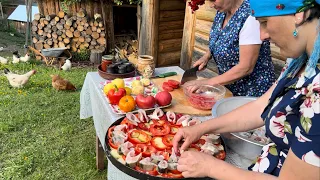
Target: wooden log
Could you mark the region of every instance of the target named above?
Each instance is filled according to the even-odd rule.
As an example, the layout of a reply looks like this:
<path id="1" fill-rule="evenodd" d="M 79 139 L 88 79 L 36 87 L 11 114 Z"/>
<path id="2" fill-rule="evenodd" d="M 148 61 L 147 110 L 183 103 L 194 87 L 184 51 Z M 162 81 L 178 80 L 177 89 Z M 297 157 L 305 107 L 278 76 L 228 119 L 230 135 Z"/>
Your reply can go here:
<path id="1" fill-rule="evenodd" d="M 44 49 L 49 49 L 51 46 L 47 44 L 45 44 L 43 45 Z"/>
<path id="2" fill-rule="evenodd" d="M 76 30 L 78 25 L 76 24 L 78 23 L 73 23 L 72 28 L 73 26 Z"/>
<path id="3" fill-rule="evenodd" d="M 71 30 L 66 30 L 66 36 L 70 38 L 74 37 L 73 36 L 73 32 L 69 31 Z"/>
<path id="4" fill-rule="evenodd" d="M 54 20 L 58 23 L 60 20 L 61 19 L 57 16 L 55 16 Z"/>
<path id="5" fill-rule="evenodd" d="M 60 36 L 58 36 L 58 41 L 63 41 L 63 38 Z"/>
<path id="6" fill-rule="evenodd" d="M 43 32 L 42 36 L 46 39 L 46 37 L 48 33 L 44 31 Z"/>
<path id="7" fill-rule="evenodd" d="M 62 31 L 58 30 L 56 31 L 58 32 L 56 32 L 58 36 L 60 36 L 64 33 Z"/>
<path id="8" fill-rule="evenodd" d="M 40 36 L 39 39 L 38 43 L 43 43 L 45 40 L 46 39 L 42 36 Z"/>
<path id="9" fill-rule="evenodd" d="M 101 22 L 99 22 L 98 27 L 101 27 L 99 28 L 103 27 L 103 23 Z"/>
<path id="10" fill-rule="evenodd" d="M 91 50 L 95 48 L 94 46 L 90 45 L 89 48 L 89 50 Z"/>
<path id="11" fill-rule="evenodd" d="M 76 43 L 76 42 L 80 41 L 78 40 L 80 39 L 75 37 L 71 40 Z"/>
<path id="12" fill-rule="evenodd" d="M 56 26 L 58 30 L 63 30 L 64 29 L 62 24 L 61 23 L 57 23 Z"/>
<path id="13" fill-rule="evenodd" d="M 73 32 L 75 31 L 73 27 L 70 27 L 70 31 Z"/>
<path id="14" fill-rule="evenodd" d="M 69 25 L 65 24 L 64 25 L 64 29 L 69 30 L 70 30 L 71 27 Z"/>
<path id="15" fill-rule="evenodd" d="M 58 45 L 61 49 L 61 47 L 65 47 L 65 44 L 63 42 L 59 41 Z"/>
<path id="16" fill-rule="evenodd" d="M 97 31 L 95 32 L 100 33 L 102 32 L 100 28 L 97 28 Z"/>
<path id="17" fill-rule="evenodd" d="M 34 19 L 32 22 L 32 26 L 37 26 L 39 22 L 39 21 Z"/>
<path id="18" fill-rule="evenodd" d="M 66 44 L 66 48 L 69 49 L 71 49 L 69 48 L 71 47 L 69 43 L 67 46 Z"/>
<path id="19" fill-rule="evenodd" d="M 160 11 L 160 16 L 159 20 L 163 22 L 171 21 L 184 20 L 185 14 L 185 10 L 183 9 L 184 10 L 168 11 Z"/>
<path id="20" fill-rule="evenodd" d="M 84 30 L 84 26 L 80 25 L 78 25 L 77 28 L 78 31 L 82 32 Z"/>
<path id="21" fill-rule="evenodd" d="M 51 27 L 53 28 L 51 28 L 53 32 L 57 32 L 58 30 L 56 26 L 55 25 Z"/>
<path id="22" fill-rule="evenodd" d="M 44 28 L 44 24 L 39 23 L 37 26 L 38 29 L 40 30 Z"/>
<path id="23" fill-rule="evenodd" d="M 47 24 L 46 28 L 47 27 L 49 29 L 53 28 L 52 27 L 52 25 L 51 24 Z"/>
<path id="24" fill-rule="evenodd" d="M 52 39 L 48 39 L 47 42 L 48 45 L 52 46 L 53 44 L 53 40 Z"/>
<path id="25" fill-rule="evenodd" d="M 87 35 L 85 31 L 81 31 L 83 32 L 80 32 L 81 36 L 85 37 Z"/>
<path id="26" fill-rule="evenodd" d="M 80 33 L 77 29 L 75 32 L 74 30 L 74 37 L 80 38 L 78 37 L 80 37 Z"/>
<path id="27" fill-rule="evenodd" d="M 185 10 L 186 5 L 185 1 L 181 0 L 183 1 L 177 0 L 179 1 L 175 0 L 176 1 L 170 0 L 161 0 L 160 3 L 160 11 L 166 11 L 170 10 L 168 11 L 179 10 Z M 188 8 L 190 8 L 189 6 Z"/>
<path id="28" fill-rule="evenodd" d="M 159 41 L 162 40 L 176 39 L 184 37 L 183 36 L 183 29 L 175 29 L 171 30 L 167 30 L 160 32 L 159 33 Z"/>
<path id="29" fill-rule="evenodd" d="M 159 53 L 163 53 L 168 52 L 177 51 L 181 50 L 182 42 L 182 38 L 178 39 L 165 40 L 159 41 Z"/>
<path id="30" fill-rule="evenodd" d="M 200 9 L 195 13 L 196 17 L 198 20 L 202 20 L 212 22 L 214 21 L 214 18 L 216 14 L 216 10 L 211 8 L 210 10 L 202 10 L 202 7 L 200 7 Z"/>
<path id="31" fill-rule="evenodd" d="M 32 40 L 33 44 L 37 43 L 38 41 L 39 40 L 35 37 L 33 37 Z"/>
<path id="32" fill-rule="evenodd" d="M 103 51 L 97 50 L 91 50 L 90 57 L 90 61 L 95 64 L 99 64 L 101 63 Z"/>
<path id="33" fill-rule="evenodd" d="M 80 44 L 79 49 L 82 50 L 86 49 L 85 45 L 84 44 Z"/>
<path id="34" fill-rule="evenodd" d="M 54 19 L 50 21 L 50 24 L 53 26 L 55 26 L 57 23 Z"/>
<path id="35" fill-rule="evenodd" d="M 40 13 L 38 13 L 34 15 L 34 20 L 39 21 L 41 17 L 42 17 Z"/>
<path id="36" fill-rule="evenodd" d="M 65 33 L 64 32 L 61 36 L 63 39 L 67 37 Z"/>
<path id="37" fill-rule="evenodd" d="M 62 19 L 60 19 L 60 23 L 64 25 L 65 24 L 66 20 Z"/>
<path id="38" fill-rule="evenodd" d="M 73 19 L 71 18 L 69 18 L 66 22 L 65 24 L 71 27 L 73 24 Z"/>
<path id="39" fill-rule="evenodd" d="M 45 20 L 49 21 L 49 22 L 56 16 L 52 14 L 49 15 L 46 15 L 45 18 Z"/>
<path id="40" fill-rule="evenodd" d="M 159 23 L 159 32 L 161 32 L 167 30 L 179 29 L 183 29 L 184 23 L 184 21 L 182 20 L 178 20 L 178 21 L 162 22 Z"/>
<path id="41" fill-rule="evenodd" d="M 63 11 L 59 11 L 58 16 L 58 17 L 62 19 L 63 17 L 64 19 L 65 13 Z"/>
<path id="42" fill-rule="evenodd" d="M 93 31 L 92 36 L 94 39 L 98 39 L 99 37 L 99 33 L 95 32 L 94 33 Z"/>
<path id="43" fill-rule="evenodd" d="M 58 43 L 58 39 L 53 39 L 53 43 L 59 44 Z"/>
<path id="44" fill-rule="evenodd" d="M 81 36 L 79 38 L 79 42 L 83 43 L 84 41 L 85 43 L 85 37 Z"/>
<path id="45" fill-rule="evenodd" d="M 85 28 L 88 29 L 89 25 L 90 24 L 86 22 L 84 25 Z"/>
<path id="46" fill-rule="evenodd" d="M 35 32 L 39 29 L 38 28 L 37 26 L 33 25 L 31 28 L 32 31 Z"/>
<path id="47" fill-rule="evenodd" d="M 86 17 L 85 16 L 86 12 L 85 11 L 82 7 L 79 12 L 77 12 L 76 16 L 80 18 Z"/>
<path id="48" fill-rule="evenodd" d="M 64 38 L 63 41 L 65 44 L 69 44 L 70 43 L 70 39 L 68 38 Z"/>
<path id="49" fill-rule="evenodd" d="M 51 33 L 47 33 L 46 37 L 47 35 L 47 38 L 51 38 L 52 36 L 52 34 Z"/>
<path id="50" fill-rule="evenodd" d="M 160 53 L 158 59 L 159 57 L 158 62 L 158 66 L 164 66 L 177 63 L 180 61 L 181 51 L 179 50 L 177 51 L 165 53 Z"/>
<path id="51" fill-rule="evenodd" d="M 92 35 L 92 31 L 89 27 L 86 31 L 87 36 L 88 35 Z"/>
<path id="52" fill-rule="evenodd" d="M 105 37 L 105 32 L 104 31 L 100 33 L 100 37 Z"/>
<path id="53" fill-rule="evenodd" d="M 35 48 L 38 50 L 44 49 L 43 48 L 43 43 L 39 42 L 35 44 Z"/>
<path id="54" fill-rule="evenodd" d="M 59 48 L 59 47 L 58 43 L 54 43 L 53 47 L 55 48 Z"/>
<path id="55" fill-rule="evenodd" d="M 65 14 L 64 19 L 66 21 L 71 18 L 71 16 L 67 14 Z"/>
<path id="56" fill-rule="evenodd" d="M 90 35 L 87 35 L 85 39 L 85 43 L 86 42 L 90 43 L 91 41 L 92 40 Z"/>
<path id="57" fill-rule="evenodd" d="M 43 30 L 39 29 L 38 31 L 38 35 L 42 36 L 44 32 Z"/>
<path id="58" fill-rule="evenodd" d="M 96 46 L 97 45 L 97 41 L 94 39 L 92 39 L 91 44 L 92 46 Z"/>
<path id="59" fill-rule="evenodd" d="M 43 22 L 44 25 L 48 25 L 49 23 L 49 21 L 45 20 Z"/>
<path id="60" fill-rule="evenodd" d="M 93 26 L 98 27 L 99 25 L 100 24 L 96 21 L 94 21 L 93 24 Z"/>
<path id="61" fill-rule="evenodd" d="M 91 28 L 92 32 L 96 32 L 97 31 L 97 27 L 96 26 L 92 26 Z"/>
<path id="62" fill-rule="evenodd" d="M 196 20 L 196 24 L 195 28 L 196 32 L 199 32 L 203 34 L 208 34 L 208 36 L 211 30 L 212 24 L 212 22 L 203 20 L 202 20 Z"/>
<path id="63" fill-rule="evenodd" d="M 85 48 L 88 48 L 89 47 L 89 43 L 87 42 L 85 42 L 84 45 Z"/>
<path id="64" fill-rule="evenodd" d="M 101 38 L 97 39 L 97 42 L 101 45 L 103 46 L 106 45 L 106 39 L 103 37 L 99 37 Z"/>

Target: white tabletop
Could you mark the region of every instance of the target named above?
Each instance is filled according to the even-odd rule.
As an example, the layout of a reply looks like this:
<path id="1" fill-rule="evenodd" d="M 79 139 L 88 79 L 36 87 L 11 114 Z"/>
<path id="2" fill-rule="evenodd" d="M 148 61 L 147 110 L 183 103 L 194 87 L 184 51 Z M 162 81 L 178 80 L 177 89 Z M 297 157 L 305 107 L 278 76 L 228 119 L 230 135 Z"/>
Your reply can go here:
<path id="1" fill-rule="evenodd" d="M 105 142 L 105 138 L 108 129 L 111 124 L 123 116 L 118 115 L 113 113 L 109 106 L 105 96 L 102 90 L 103 84 L 106 80 L 100 77 L 97 72 L 89 72 L 86 76 L 81 92 L 80 97 L 80 119 L 85 119 L 91 117 L 93 117 L 96 133 L 105 151 L 106 146 Z M 108 180 L 133 180 L 136 179 L 126 174 L 119 170 L 108 160 Z M 226 161 L 234 165 L 242 168 L 246 168 L 245 166 L 249 164 L 250 161 L 243 158 L 238 155 L 231 150 L 227 149 L 227 156 Z M 159 74 L 173 71 L 179 74 L 183 74 L 184 70 L 177 66 L 170 66 L 172 67 L 156 68 L 155 73 L 156 75 Z M 210 115 L 205 117 L 199 117 L 202 121 L 212 118 Z"/>

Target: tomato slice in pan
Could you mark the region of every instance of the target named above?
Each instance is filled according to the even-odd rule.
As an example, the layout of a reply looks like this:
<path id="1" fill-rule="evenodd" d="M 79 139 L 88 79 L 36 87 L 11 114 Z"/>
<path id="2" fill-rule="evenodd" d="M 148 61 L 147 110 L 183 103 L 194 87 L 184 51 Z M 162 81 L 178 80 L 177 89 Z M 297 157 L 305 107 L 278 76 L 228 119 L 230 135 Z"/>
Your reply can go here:
<path id="1" fill-rule="evenodd" d="M 109 144 L 112 148 L 117 149 L 118 149 L 118 146 L 113 143 L 111 138 L 110 140 L 109 138 Z"/>
<path id="2" fill-rule="evenodd" d="M 145 144 L 149 142 L 150 140 L 150 136 L 144 132 L 140 130 L 133 130 L 129 133 L 128 138 L 128 139 L 131 143 L 136 144 Z"/>
<path id="3" fill-rule="evenodd" d="M 171 129 L 168 123 L 162 123 L 164 124 L 157 123 L 155 123 L 151 125 L 150 128 L 150 132 L 155 136 L 162 136 L 166 135 L 170 133 L 170 129 Z"/>
<path id="4" fill-rule="evenodd" d="M 176 174 L 181 174 L 181 172 L 177 170 L 170 170 L 171 173 Z"/>
<path id="5" fill-rule="evenodd" d="M 227 157 L 226 156 L 225 150 L 224 152 L 223 150 L 221 151 L 217 154 L 214 156 L 218 159 L 223 160 Z"/>
<path id="6" fill-rule="evenodd" d="M 193 151 L 191 150 L 196 151 L 200 151 L 201 150 L 199 146 L 195 144 L 191 144 L 188 149 L 188 150 Z"/>
<path id="7" fill-rule="evenodd" d="M 150 124 L 148 123 L 140 123 L 139 122 L 138 127 L 143 130 L 148 131 L 150 127 Z"/>
<path id="8" fill-rule="evenodd" d="M 177 133 L 180 127 L 181 126 L 175 125 L 171 125 L 170 134 L 174 134 L 173 135 Z"/>
<path id="9" fill-rule="evenodd" d="M 199 139 L 198 141 L 193 144 L 198 144 L 196 145 L 200 146 L 204 145 L 206 141 L 203 139 Z"/>
<path id="10" fill-rule="evenodd" d="M 135 128 L 136 126 L 130 122 L 127 118 L 124 118 L 121 122 L 120 124 L 125 124 L 129 127 L 126 129 L 130 130 Z"/>
<path id="11" fill-rule="evenodd" d="M 158 173 L 155 167 L 153 170 L 149 171 L 144 170 L 140 167 L 139 166 L 135 166 L 135 168 L 133 168 L 139 172 L 147 174 L 154 176 L 158 175 Z"/>
<path id="12" fill-rule="evenodd" d="M 110 128 L 109 127 L 108 134 L 108 138 L 111 139 L 112 137 L 112 133 L 114 130 L 115 126 L 114 126 Z"/>
<path id="13" fill-rule="evenodd" d="M 170 157 L 170 153 L 165 151 L 161 151 L 157 153 L 159 153 L 160 156 L 161 154 L 164 158 L 164 159 L 168 161 Z"/>
<path id="14" fill-rule="evenodd" d="M 169 172 L 170 173 L 162 174 L 162 177 L 169 178 L 180 178 L 178 179 L 183 178 L 184 178 L 182 175 L 182 173 L 178 174 L 176 174 Z"/>
<path id="15" fill-rule="evenodd" d="M 150 157 L 152 153 L 156 153 L 157 151 L 158 150 L 154 147 L 150 145 L 141 144 L 137 144 L 135 147 L 135 151 L 137 155 L 138 154 L 142 153 L 142 156 L 145 157 Z"/>
<path id="16" fill-rule="evenodd" d="M 167 135 L 166 135 L 162 138 L 162 142 L 168 147 L 172 147 L 173 146 L 172 141 L 174 137 L 174 135 L 169 134 Z"/>
<path id="17" fill-rule="evenodd" d="M 159 150 L 164 150 L 168 148 L 163 142 L 162 139 L 162 137 L 158 137 L 160 136 L 156 137 L 153 137 L 151 141 L 152 146 Z"/>

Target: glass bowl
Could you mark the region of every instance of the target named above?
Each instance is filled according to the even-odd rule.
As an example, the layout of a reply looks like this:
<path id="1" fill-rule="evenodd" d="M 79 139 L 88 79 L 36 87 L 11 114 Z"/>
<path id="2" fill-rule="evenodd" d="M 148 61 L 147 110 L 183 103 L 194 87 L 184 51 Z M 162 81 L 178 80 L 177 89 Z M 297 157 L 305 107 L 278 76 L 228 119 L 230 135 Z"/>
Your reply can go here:
<path id="1" fill-rule="evenodd" d="M 183 89 L 184 93 L 187 98 L 188 102 L 192 105 L 191 106 L 197 109 L 204 110 L 208 110 L 212 109 L 213 105 L 219 100 L 224 98 L 226 91 L 225 87 L 221 85 L 212 85 L 214 86 L 208 85 L 201 85 L 203 86 L 199 86 L 199 88 L 193 92 L 190 92 L 187 90 L 189 86 L 187 86 L 183 87 Z"/>

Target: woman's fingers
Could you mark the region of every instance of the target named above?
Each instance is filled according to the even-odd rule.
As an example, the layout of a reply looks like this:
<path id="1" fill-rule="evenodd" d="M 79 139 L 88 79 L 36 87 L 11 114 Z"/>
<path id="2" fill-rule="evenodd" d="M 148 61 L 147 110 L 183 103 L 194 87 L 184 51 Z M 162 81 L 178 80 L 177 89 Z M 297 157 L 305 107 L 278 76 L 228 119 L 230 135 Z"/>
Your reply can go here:
<path id="1" fill-rule="evenodd" d="M 188 150 L 188 148 L 191 143 L 189 139 L 190 138 L 186 138 L 182 145 L 181 146 L 180 150 L 183 151 L 185 151 L 187 148 Z"/>
<path id="2" fill-rule="evenodd" d="M 177 153 L 179 153 L 179 143 L 183 138 L 183 132 L 182 134 L 181 130 L 179 130 L 174 137 L 173 142 L 172 140 L 174 151 Z"/>

